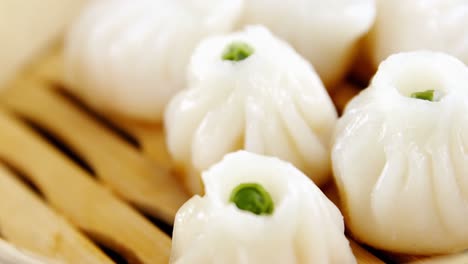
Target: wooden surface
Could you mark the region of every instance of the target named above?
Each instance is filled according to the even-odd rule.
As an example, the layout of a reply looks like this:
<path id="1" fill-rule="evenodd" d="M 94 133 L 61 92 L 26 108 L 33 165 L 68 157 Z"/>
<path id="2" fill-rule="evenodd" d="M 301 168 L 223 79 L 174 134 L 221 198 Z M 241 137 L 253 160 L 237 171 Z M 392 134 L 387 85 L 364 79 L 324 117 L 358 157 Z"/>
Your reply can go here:
<path id="1" fill-rule="evenodd" d="M 0 238 L 0 263 L 5 264 L 57 264 L 64 263 L 59 261 L 48 258 L 27 252 L 23 249 L 18 248 L 5 241 Z"/>
<path id="2" fill-rule="evenodd" d="M 41 255 L 61 261 L 64 263 L 87 263 L 91 264 L 108 263 L 112 263 L 110 259 L 105 255 L 90 241 L 81 234 L 69 223 L 62 217 L 56 213 L 50 208 L 26 186 L 17 179 L 13 172 L 0 165 L 0 190 L 2 202 L 0 204 L 0 222 L 3 237 L 18 246 Z"/>
<path id="3" fill-rule="evenodd" d="M 8 114 L 0 112 L 0 146 L 0 157 L 21 170 L 28 176 L 30 181 L 34 183 L 44 195 L 49 204 L 67 217 L 73 223 L 97 241 L 123 253 L 128 258 L 143 263 L 167 263 L 170 251 L 170 239 L 163 233 L 127 204 L 118 199 L 108 190 L 96 182 L 93 178 L 58 151 L 54 149 L 26 126 Z"/>
<path id="4" fill-rule="evenodd" d="M 100 180 L 121 196 L 149 213 L 170 223 L 178 209 L 183 203 L 188 198 L 168 171 L 158 167 L 147 157 L 123 140 L 114 134 L 101 124 L 75 107 L 71 102 L 66 100 L 55 92 L 47 87 L 48 82 L 31 82 L 25 81 L 21 86 L 7 91 L 4 103 L 15 110 L 19 115 L 39 124 L 45 129 L 64 142 L 90 165 Z"/>

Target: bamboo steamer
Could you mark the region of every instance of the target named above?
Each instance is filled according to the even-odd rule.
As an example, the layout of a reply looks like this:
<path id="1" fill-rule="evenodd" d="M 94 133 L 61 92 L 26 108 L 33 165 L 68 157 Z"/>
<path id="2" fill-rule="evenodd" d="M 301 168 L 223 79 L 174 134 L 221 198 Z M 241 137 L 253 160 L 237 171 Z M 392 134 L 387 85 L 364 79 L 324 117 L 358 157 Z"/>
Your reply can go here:
<path id="1" fill-rule="evenodd" d="M 101 115 L 88 108 L 73 96 L 63 91 L 60 34 L 84 1 L 74 0 L 41 0 L 44 5 L 49 1 L 56 15 L 52 20 L 31 19 L 31 23 L 43 23 L 42 32 L 26 43 L 20 38 L 22 46 L 8 55 L 8 60 L 0 64 L 0 72 L 9 63 L 15 66 L 13 70 L 0 73 L 0 83 L 5 80 L 0 98 L 0 194 L 0 262 L 9 257 L 17 258 L 13 263 L 168 263 L 171 244 L 170 236 L 173 219 L 179 207 L 189 198 L 172 173 L 172 164 L 164 143 L 164 134 L 160 125 L 143 124 Z M 374 250 L 362 246 L 350 239 L 353 251 L 360 264 L 397 263 L 408 263 L 431 264 L 442 263 L 457 264 L 468 263 L 468 254 L 432 257 L 403 256 Z M 360 86 L 347 81 L 330 92 L 340 112 L 348 100 L 361 90 Z M 332 200 L 337 201 L 334 186 L 329 186 L 325 191 Z"/>

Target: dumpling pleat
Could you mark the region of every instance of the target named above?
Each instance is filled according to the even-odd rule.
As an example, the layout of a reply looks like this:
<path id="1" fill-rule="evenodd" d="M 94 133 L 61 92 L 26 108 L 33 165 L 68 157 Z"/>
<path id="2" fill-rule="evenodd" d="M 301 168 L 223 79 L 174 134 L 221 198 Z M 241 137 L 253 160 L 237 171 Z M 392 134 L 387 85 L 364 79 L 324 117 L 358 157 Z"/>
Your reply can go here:
<path id="1" fill-rule="evenodd" d="M 244 149 L 260 154 L 266 154 L 265 139 L 263 135 L 262 124 L 262 120 L 266 119 L 265 107 L 263 107 L 263 101 L 253 97 L 247 97 L 245 104 L 245 126 Z"/>
<path id="2" fill-rule="evenodd" d="M 463 194 L 459 188 L 452 161 L 449 146 L 447 143 L 439 143 L 432 154 L 433 160 L 434 179 L 435 183 L 438 187 L 434 190 L 440 215 L 443 216 L 443 223 L 442 223 L 446 230 L 451 236 L 456 237 L 460 236 L 460 227 L 466 226 L 466 221 L 468 218 L 468 208 L 466 205 L 466 199 L 464 199 Z M 446 139 L 448 136 L 448 132 L 446 128 L 443 133 Z"/>
<path id="3" fill-rule="evenodd" d="M 317 136 L 300 115 L 291 97 L 291 96 L 285 94 L 281 101 L 277 99 L 277 108 L 283 124 L 287 131 L 291 142 L 291 146 L 300 153 L 298 156 L 303 158 L 302 164 L 304 164 L 303 170 L 309 175 L 313 175 L 318 185 L 322 184 L 326 179 L 330 170 L 330 162 L 327 147 Z"/>
<path id="4" fill-rule="evenodd" d="M 398 208 L 398 196 L 404 187 L 405 179 L 405 175 L 407 171 L 407 161 L 405 157 L 400 154 L 400 150 L 397 148 L 388 148 L 386 151 L 386 162 L 384 168 L 379 176 L 377 181 L 370 195 L 371 201 L 372 214 L 375 218 L 376 224 L 383 227 L 388 225 L 387 222 L 393 220 L 393 209 Z M 393 233 L 397 231 L 388 230 L 389 233 Z"/>
<path id="5" fill-rule="evenodd" d="M 237 93 L 233 92 L 224 103 L 218 107 L 213 109 L 206 113 L 195 133 L 192 144 L 192 156 L 193 162 L 198 170 L 202 170 L 207 169 L 210 165 L 220 161 L 224 154 L 240 149 L 241 147 L 240 141 L 244 127 L 244 117 L 243 108 L 239 108 L 238 105 L 242 103 Z"/>
<path id="6" fill-rule="evenodd" d="M 170 111 L 171 107 L 169 106 L 165 116 L 166 128 L 170 128 L 171 133 L 167 134 L 168 147 L 173 156 L 178 158 L 176 162 L 191 162 L 191 150 L 185 146 L 191 146 L 194 136 L 195 135 L 187 136 L 188 131 L 195 131 L 204 117 L 207 110 L 220 103 L 217 100 L 217 96 L 208 95 L 198 90 L 195 89 L 191 90 L 187 90 L 177 95 L 171 102 L 171 104 L 176 104 L 180 106 L 177 111 Z M 185 113 L 191 113 L 189 115 Z"/>
<path id="7" fill-rule="evenodd" d="M 291 147 L 292 142 L 290 142 L 288 134 L 280 119 L 278 111 L 281 111 L 281 109 L 274 109 L 276 108 L 271 101 L 265 99 L 265 109 L 268 114 L 266 118 L 262 120 L 262 127 L 263 135 L 267 140 L 265 142 L 266 154 L 277 157 L 281 159 L 290 161 L 294 165 L 301 164 L 301 159 L 298 154 Z"/>

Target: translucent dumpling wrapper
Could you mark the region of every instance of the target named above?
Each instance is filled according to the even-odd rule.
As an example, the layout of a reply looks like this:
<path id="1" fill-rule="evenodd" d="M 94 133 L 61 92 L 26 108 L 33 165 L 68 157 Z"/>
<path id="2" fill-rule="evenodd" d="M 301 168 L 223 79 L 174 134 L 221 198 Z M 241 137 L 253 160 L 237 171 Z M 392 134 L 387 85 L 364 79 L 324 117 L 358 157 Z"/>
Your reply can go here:
<path id="1" fill-rule="evenodd" d="M 332 159 L 335 178 L 341 197 L 347 226 L 358 240 L 378 248 L 394 252 L 413 254 L 432 254 L 452 252 L 468 248 L 468 150 L 468 69 L 462 62 L 446 54 L 426 51 L 419 51 L 392 55 L 381 64 L 369 87 L 351 101 L 338 122 L 332 150 Z"/>
<path id="2" fill-rule="evenodd" d="M 413 0 L 409 1 L 405 0 L 379 0 L 377 3 L 377 15 L 375 24 L 369 39 L 369 44 L 372 57 L 375 65 L 377 65 L 391 54 L 406 51 L 413 51 L 423 49 L 444 52 L 456 57 L 468 66 L 468 1 L 464 0 Z"/>
<path id="3" fill-rule="evenodd" d="M 65 78 L 69 89 L 95 108 L 128 117 L 152 122 L 161 120 L 165 106 L 174 94 L 186 85 L 186 69 L 195 46 L 203 37 L 231 31 L 242 9 L 242 0 L 139 0 L 135 1 L 125 0 L 98 0 L 90 3 L 72 27 L 66 38 L 65 53 Z"/>
<path id="4" fill-rule="evenodd" d="M 329 139 L 338 115 L 322 83 L 310 64 L 297 54 L 289 45 L 273 36 L 265 27 L 248 27 L 245 31 L 221 36 L 207 38 L 195 49 L 189 68 L 189 87 L 175 96 L 168 105 L 165 115 L 165 126 L 169 151 L 179 168 L 185 170 L 184 182 L 192 193 L 202 193 L 199 173 L 222 159 L 225 154 L 235 150 L 244 149 L 252 152 L 274 156 L 291 162 L 308 175 L 318 184 L 324 183 L 329 177 L 331 169 L 329 158 Z"/>
<path id="5" fill-rule="evenodd" d="M 207 190 L 203 197 L 195 196 L 183 205 L 177 213 L 174 227 L 171 259 L 170 264 L 204 264 L 217 263 L 232 264 L 255 263 L 282 264 L 286 263 L 295 264 L 321 263 L 326 264 L 341 264 L 356 263 L 348 241 L 344 235 L 344 227 L 342 215 L 336 207 L 311 180 L 292 165 L 276 158 L 263 156 L 241 151 L 225 155 L 223 160 L 203 173 L 203 181 Z M 263 188 L 272 202 L 272 211 L 261 214 L 254 213 L 231 201 L 237 187 L 246 183 L 256 184 Z"/>
<path id="6" fill-rule="evenodd" d="M 312 63 L 325 84 L 330 87 L 336 84 L 348 70 L 356 50 L 357 42 L 370 28 L 374 21 L 376 9 L 374 0 L 294 0 L 290 1 L 272 0 L 247 0 L 245 6 L 240 25 L 261 24 L 266 26 L 276 35 L 290 43 L 298 52 Z"/>

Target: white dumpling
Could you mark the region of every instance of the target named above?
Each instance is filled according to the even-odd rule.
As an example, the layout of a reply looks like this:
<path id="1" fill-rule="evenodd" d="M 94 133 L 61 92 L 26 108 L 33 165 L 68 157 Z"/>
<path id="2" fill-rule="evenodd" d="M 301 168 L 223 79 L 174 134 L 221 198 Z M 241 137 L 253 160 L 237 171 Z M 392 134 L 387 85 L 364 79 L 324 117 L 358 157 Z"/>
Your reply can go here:
<path id="1" fill-rule="evenodd" d="M 377 65 L 388 56 L 394 53 L 405 51 L 410 51 L 424 49 L 448 53 L 456 57 L 468 65 L 468 1 L 464 0 L 433 0 L 429 1 L 425 0 L 379 0 L 377 3 L 377 13 L 376 22 L 369 41 L 373 59 L 375 65 Z"/>
<path id="2" fill-rule="evenodd" d="M 369 87 L 351 101 L 337 125 L 332 152 L 332 160 L 335 179 L 341 195 L 347 226 L 358 240 L 377 248 L 411 254 L 427 254 L 446 253 L 468 248 L 468 160 L 468 68 L 460 61 L 446 54 L 426 51 L 393 54 L 381 64 Z"/>
<path id="3" fill-rule="evenodd" d="M 331 169 L 329 158 L 329 139 L 338 115 L 322 83 L 310 64 L 299 56 L 289 45 L 273 36 L 265 27 L 248 27 L 244 32 L 208 38 L 201 42 L 194 52 L 189 68 L 190 78 L 188 89 L 182 91 L 174 97 L 168 105 L 165 116 L 166 139 L 169 151 L 176 163 L 186 171 L 185 183 L 193 193 L 201 193 L 201 185 L 198 173 L 220 160 L 226 153 L 241 149 L 261 154 L 275 156 L 291 162 L 308 175 L 318 184 L 324 183 L 329 177 Z M 226 60 L 222 58 L 231 46 L 241 45 L 237 48 L 252 49 L 252 53 L 247 58 L 238 61 Z"/>
<path id="4" fill-rule="evenodd" d="M 243 0 L 100 0 L 91 2 L 72 27 L 66 39 L 65 52 L 65 77 L 69 88 L 94 107 L 106 111 L 146 121 L 160 121 L 166 104 L 174 94 L 186 85 L 186 68 L 196 44 L 204 37 L 209 35 L 230 32 L 242 9 Z"/>
<path id="5" fill-rule="evenodd" d="M 294 0 L 290 1 L 278 0 L 247 0 L 244 10 L 240 25 L 255 24 L 261 24 L 266 26 L 276 35 L 290 43 L 298 52 L 312 63 L 323 81 L 329 87 L 337 83 L 347 71 L 350 65 L 358 39 L 368 31 L 373 23 L 376 11 L 374 0 Z"/>
<path id="6" fill-rule="evenodd" d="M 311 180 L 292 165 L 276 158 L 263 156 L 243 151 L 239 151 L 225 156 L 223 160 L 203 173 L 203 180 L 207 193 L 202 197 L 194 196 L 180 208 L 176 216 L 174 227 L 171 259 L 170 264 L 208 264 L 212 263 L 235 264 L 255 263 L 260 264 L 308 264 L 312 263 L 331 264 L 348 264 L 356 262 L 344 233 L 343 217 L 336 207 Z"/>

